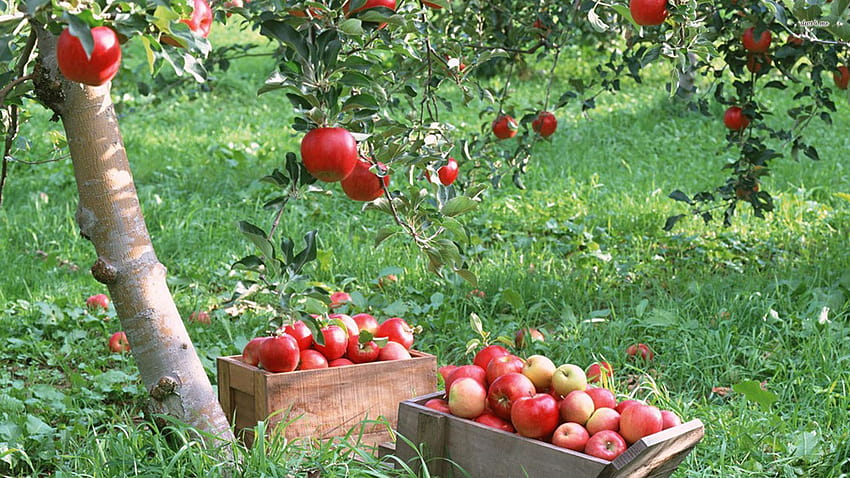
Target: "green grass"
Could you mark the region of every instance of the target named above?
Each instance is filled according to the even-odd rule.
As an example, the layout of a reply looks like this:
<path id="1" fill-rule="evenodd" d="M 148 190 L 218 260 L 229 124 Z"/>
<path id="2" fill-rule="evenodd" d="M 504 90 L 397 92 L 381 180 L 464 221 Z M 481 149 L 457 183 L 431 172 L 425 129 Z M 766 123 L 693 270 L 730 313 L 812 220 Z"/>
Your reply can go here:
<path id="1" fill-rule="evenodd" d="M 599 107 L 584 118 L 573 104 L 557 114 L 561 125 L 552 142 L 538 144 L 524 191 L 491 189 L 479 210 L 464 220 L 472 239 L 468 252 L 486 298 L 469 297 L 470 286 L 453 278 L 442 280 L 429 274 L 409 242 L 394 238 L 375 250 L 371 242 L 387 216 L 361 210 L 332 185 L 333 196 L 313 195 L 290 206 L 279 230 L 296 239 L 314 227 L 320 231 L 319 261 L 307 270 L 318 281 L 361 293 L 377 316 L 401 315 L 424 328 L 416 348 L 438 355 L 440 363 L 467 363 L 466 343 L 476 337 L 469 324 L 470 313 L 476 312 L 493 335 L 512 335 L 521 323 L 545 329 L 548 341 L 532 350 L 583 365 L 604 356 L 618 371 L 617 392 L 650 400 L 705 423 L 706 436 L 675 476 L 839 476 L 850 473 L 848 410 L 850 259 L 847 250 L 850 203 L 835 193 L 850 193 L 847 156 L 848 104 L 841 103 L 832 128 L 817 122 L 809 131 L 823 162 L 779 160 L 764 187 L 776 196 L 778 209 L 765 220 L 752 217 L 744 204 L 730 229 L 687 218 L 671 234 L 661 230 L 666 217 L 683 209 L 665 196 L 674 189 L 693 191 L 714 187 L 725 179 L 721 165 L 729 158 L 718 106 L 715 119 L 689 113 L 668 102 L 660 84 L 664 71 L 655 71 L 644 87 L 629 83 L 618 95 L 600 97 Z M 177 424 L 164 437 L 142 419 L 139 399 L 144 393 L 132 358 L 106 353 L 106 336 L 121 328 L 113 312 L 101 317 L 83 310 L 86 296 L 106 290 L 87 273 L 95 254 L 73 224 L 76 191 L 68 159 L 36 166 L 14 163 L 0 214 L 0 246 L 5 274 L 0 275 L 0 388 L 0 473 L 9 475 L 106 476 L 177 476 L 218 475 L 233 463 L 215 450 L 206 450 Z M 230 271 L 230 264 L 253 250 L 234 225 L 243 219 L 268 227 L 272 218 L 261 206 L 272 190 L 256 179 L 282 164 L 285 152 L 296 151 L 299 137 L 291 128 L 291 106 L 279 94 L 254 95 L 266 72 L 266 58 L 247 58 L 219 77 L 209 94 L 178 90 L 157 105 L 138 97 L 125 101 L 121 123 L 147 223 L 181 313 L 212 308 L 213 324 L 187 324 L 213 382 L 215 356 L 237 353 L 246 340 L 266 329 L 270 316 L 250 309 L 231 317 L 220 307 L 245 276 Z M 310 448 L 280 440 L 263 449 L 239 450 L 244 475 L 290 476 L 321 470 L 323 476 L 390 476 L 387 466 L 345 447 Z M 50 157 L 48 113 L 41 111 L 22 133 L 32 144 L 31 152 L 18 159 L 34 161 Z M 749 381 L 762 382 L 779 400 L 765 407 L 739 393 L 714 390 Z M 649 343 L 658 354 L 650 368 L 626 361 L 623 350 L 633 342 Z M 535 104 L 539 76 L 511 92 L 519 107 Z M 457 109 L 449 118 L 478 128 L 477 111 Z M 401 281 L 379 289 L 375 279 L 395 266 Z M 778 108 L 787 107 L 791 94 L 773 95 L 767 101 Z M 560 79 L 582 65 L 564 65 Z"/>

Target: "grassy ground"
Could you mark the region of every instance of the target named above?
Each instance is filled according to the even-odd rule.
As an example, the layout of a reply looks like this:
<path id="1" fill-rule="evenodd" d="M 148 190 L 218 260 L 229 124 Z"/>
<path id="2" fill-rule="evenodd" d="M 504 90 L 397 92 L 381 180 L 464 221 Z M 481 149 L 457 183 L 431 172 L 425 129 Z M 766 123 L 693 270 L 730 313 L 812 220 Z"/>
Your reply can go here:
<path id="1" fill-rule="evenodd" d="M 665 195 L 674 189 L 697 190 L 721 184 L 727 157 L 719 107 L 715 119 L 688 113 L 669 103 L 658 81 L 603 98 L 586 119 L 572 106 L 558 113 L 560 127 L 551 144 L 538 144 L 523 193 L 511 188 L 491 191 L 479 211 L 465 220 L 472 238 L 472 264 L 486 297 L 470 297 L 467 283 L 431 276 L 408 243 L 394 239 L 373 250 L 372 239 L 387 217 L 362 211 L 334 188 L 334 196 L 314 196 L 291 207 L 280 228 L 291 238 L 317 227 L 320 232 L 320 261 L 308 270 L 317 280 L 363 294 L 377 316 L 401 315 L 424 328 L 416 347 L 438 355 L 441 363 L 466 362 L 465 344 L 475 336 L 467 321 L 473 311 L 493 334 L 512 335 L 520 323 L 541 327 L 549 336 L 536 350 L 555 359 L 583 364 L 605 357 L 619 372 L 618 393 L 649 399 L 705 424 L 706 436 L 676 476 L 839 476 L 850 473 L 848 410 L 850 256 L 847 251 L 850 202 L 835 193 L 850 193 L 846 134 L 850 121 L 844 101 L 832 127 L 816 124 L 809 132 L 824 161 L 779 161 L 763 188 L 776 195 L 778 209 L 764 221 L 750 216 L 746 204 L 730 229 L 686 219 L 671 234 L 661 230 L 665 217 L 683 210 Z M 167 441 L 142 422 L 138 399 L 143 391 L 132 358 L 106 353 L 106 336 L 121 328 L 111 311 L 103 317 L 84 311 L 84 298 L 106 290 L 87 273 L 94 254 L 73 223 L 76 193 L 68 159 L 36 166 L 14 163 L 0 214 L 0 246 L 5 274 L 0 275 L 0 305 L 4 324 L 0 341 L 0 473 L 16 476 L 51 474 L 66 476 L 182 476 L 217 473 L 224 467 L 214 451 L 202 451 L 177 424 Z M 242 279 L 229 265 L 253 250 L 234 226 L 242 218 L 268 227 L 272 216 L 260 207 L 271 190 L 256 179 L 282 163 L 285 152 L 296 151 L 299 138 L 290 128 L 291 108 L 281 96 L 253 94 L 265 75 L 267 58 L 245 58 L 220 75 L 208 95 L 180 90 L 157 105 L 126 97 L 121 124 L 148 225 L 181 313 L 214 308 L 212 325 L 187 324 L 213 381 L 215 356 L 237 353 L 246 340 L 265 329 L 269 316 L 250 311 L 233 318 L 218 307 Z M 242 451 L 245 475 L 383 476 L 387 467 L 350 449 L 313 449 L 276 441 L 263 450 Z M 27 162 L 48 158 L 49 115 L 40 111 L 23 135 L 33 144 Z M 628 362 L 622 351 L 633 342 L 649 343 L 658 354 L 650 369 Z M 768 406 L 756 390 L 748 395 L 726 388 L 750 381 L 761 382 L 778 400 Z M 512 96 L 519 106 L 532 103 L 539 85 L 534 79 L 516 87 Z M 395 271 L 400 282 L 377 289 L 377 277 Z M 474 112 L 456 111 L 454 119 L 476 124 Z M 791 95 L 770 96 L 770 105 L 785 107 Z"/>

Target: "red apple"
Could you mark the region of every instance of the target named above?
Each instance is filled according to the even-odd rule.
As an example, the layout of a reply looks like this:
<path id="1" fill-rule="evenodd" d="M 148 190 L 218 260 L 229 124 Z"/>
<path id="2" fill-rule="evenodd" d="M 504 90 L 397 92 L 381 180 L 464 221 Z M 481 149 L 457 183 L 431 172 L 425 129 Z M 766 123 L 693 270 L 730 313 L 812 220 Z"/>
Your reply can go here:
<path id="1" fill-rule="evenodd" d="M 644 404 L 644 403 L 638 400 L 628 399 L 627 400 L 623 400 L 619 402 L 616 408 L 617 411 L 621 414 L 622 414 L 624 410 L 630 406 L 637 404 Z"/>
<path id="2" fill-rule="evenodd" d="M 210 324 L 211 322 L 209 313 L 206 311 L 193 311 L 189 317 L 189 322 L 196 322 L 204 324 Z"/>
<path id="3" fill-rule="evenodd" d="M 644 437 L 661 431 L 663 427 L 663 419 L 660 410 L 654 406 L 638 404 L 630 406 L 624 410 L 620 420 L 620 433 L 628 444 L 632 444 Z"/>
<path id="4" fill-rule="evenodd" d="M 112 334 L 108 341 L 108 346 L 111 352 L 116 353 L 122 353 L 130 351 L 130 345 L 126 337 L 125 331 L 120 331 Z"/>
<path id="5" fill-rule="evenodd" d="M 353 362 L 347 358 L 341 357 L 342 358 L 335 359 L 328 362 L 330 368 L 331 367 L 336 367 L 350 365 L 354 365 L 354 362 Z"/>
<path id="6" fill-rule="evenodd" d="M 662 430 L 674 427 L 682 424 L 682 420 L 678 415 L 673 412 L 669 410 L 661 410 L 662 420 Z"/>
<path id="7" fill-rule="evenodd" d="M 593 400 L 596 409 L 606 407 L 607 408 L 616 409 L 617 405 L 616 395 L 610 390 L 606 388 L 594 387 L 586 390 L 586 392 Z"/>
<path id="8" fill-rule="evenodd" d="M 313 347 L 324 355 L 330 361 L 342 357 L 346 351 L 348 343 L 348 334 L 344 329 L 337 325 L 330 325 L 320 329 L 324 340 L 324 346 L 314 341 Z"/>
<path id="9" fill-rule="evenodd" d="M 454 370 L 458 369 L 458 366 L 451 364 L 443 366 L 438 368 L 438 372 L 443 379 L 443 382 L 446 383 L 448 382 L 448 378 Z M 486 378 L 486 373 L 485 376 Z"/>
<path id="10" fill-rule="evenodd" d="M 521 373 L 524 366 L 524 361 L 516 355 L 511 354 L 493 358 L 486 367 L 486 380 L 488 384 L 492 384 L 494 380 L 500 376 L 513 372 L 517 373 Z"/>
<path id="11" fill-rule="evenodd" d="M 298 368 L 300 370 L 307 370 L 327 368 L 329 367 L 329 362 L 321 353 L 313 349 L 302 349 L 300 352 L 300 358 Z"/>
<path id="12" fill-rule="evenodd" d="M 209 4 L 206 0 L 193 0 L 193 9 L 191 17 L 187 19 L 181 19 L 180 22 L 186 24 L 192 32 L 204 38 L 208 37 L 211 30 L 213 19 L 213 14 Z M 177 47 L 184 47 L 175 38 L 166 35 L 161 38 L 161 42 L 170 45 Z"/>
<path id="13" fill-rule="evenodd" d="M 352 299 L 348 293 L 342 291 L 338 291 L 330 294 L 330 303 L 328 307 L 331 309 L 334 309 L 340 307 L 345 304 L 350 303 Z"/>
<path id="14" fill-rule="evenodd" d="M 650 361 L 654 359 L 654 352 L 647 345 L 642 343 L 637 343 L 639 344 L 634 344 L 627 347 L 626 352 L 627 356 L 635 357 L 639 356 L 646 361 Z"/>
<path id="15" fill-rule="evenodd" d="M 458 176 L 459 172 L 459 167 L 457 161 L 453 158 L 448 158 L 446 165 L 440 167 L 437 171 L 438 176 L 441 183 L 445 186 L 450 186 L 455 181 Z"/>
<path id="16" fill-rule="evenodd" d="M 474 419 L 475 422 L 511 433 L 515 433 L 515 429 L 509 421 L 498 416 L 490 412 L 486 411 Z"/>
<path id="17" fill-rule="evenodd" d="M 724 124 L 729 130 L 738 131 L 745 129 L 750 123 L 750 118 L 743 112 L 742 108 L 735 106 L 731 106 L 725 111 L 723 119 Z M 642 345 L 648 349 L 648 347 L 643 344 L 631 345 L 627 350 L 627 354 L 634 355 L 639 351 L 635 349 L 633 353 L 629 353 L 629 350 L 633 347 L 638 347 Z"/>
<path id="18" fill-rule="evenodd" d="M 603 372 L 606 377 L 610 379 L 613 375 L 613 369 L 611 365 L 607 361 L 603 361 L 592 364 L 587 368 L 586 373 L 588 383 L 596 383 L 600 382 Z"/>
<path id="19" fill-rule="evenodd" d="M 530 397 L 523 397 L 515 401 L 511 408 L 511 423 L 520 435 L 530 438 L 542 438 L 551 435 L 559 424 L 559 413 L 557 401 L 550 394 L 538 393 Z"/>
<path id="20" fill-rule="evenodd" d="M 764 53 L 769 49 L 771 42 L 771 32 L 767 30 L 762 31 L 757 35 L 754 27 L 749 27 L 744 32 L 742 36 L 742 43 L 745 49 L 753 53 Z"/>
<path id="21" fill-rule="evenodd" d="M 378 361 L 386 361 L 395 360 L 410 359 L 411 357 L 409 350 L 397 342 L 389 341 L 385 346 L 380 349 L 378 357 Z"/>
<path id="22" fill-rule="evenodd" d="M 612 461 L 620 455 L 627 449 L 627 445 L 623 437 L 616 432 L 609 430 L 604 430 L 591 436 L 585 446 L 584 453 L 605 460 Z"/>
<path id="23" fill-rule="evenodd" d="M 87 309 L 93 311 L 100 308 L 107 311 L 110 302 L 108 296 L 104 294 L 97 294 L 89 297 L 85 301 Z"/>
<path id="24" fill-rule="evenodd" d="M 461 378 L 471 377 L 486 387 L 487 384 L 486 379 L 486 371 L 477 365 L 463 365 L 458 367 L 453 371 L 449 375 L 445 382 L 445 389 L 447 393 L 449 393 L 453 382 Z"/>
<path id="25" fill-rule="evenodd" d="M 574 422 L 584 426 L 595 410 L 595 406 L 592 398 L 585 391 L 575 390 L 566 395 L 561 401 L 559 405 L 559 411 L 562 422 Z"/>
<path id="26" fill-rule="evenodd" d="M 498 117 L 492 122 L 491 127 L 492 131 L 497 138 L 502 139 L 506 139 L 514 137 L 517 133 L 519 126 L 515 119 L 512 116 L 503 114 Z"/>
<path id="27" fill-rule="evenodd" d="M 587 442 L 590 436 L 587 430 L 580 424 L 572 422 L 565 422 L 558 426 L 555 430 L 552 437 L 551 443 L 556 446 L 580 452 L 583 452 Z"/>
<path id="28" fill-rule="evenodd" d="M 296 339 L 300 349 L 308 349 L 312 346 L 313 342 L 312 334 L 308 326 L 302 320 L 297 320 L 284 326 L 282 331 Z"/>
<path id="29" fill-rule="evenodd" d="M 270 338 L 265 336 L 263 337 L 257 337 L 250 340 L 245 346 L 242 351 L 241 358 L 243 362 L 256 367 L 259 362 L 259 355 L 260 347 L 264 341 Z"/>
<path id="30" fill-rule="evenodd" d="M 56 58 L 59 70 L 68 80 L 92 86 L 100 86 L 111 80 L 119 70 L 122 55 L 119 40 L 114 30 L 105 26 L 98 26 L 91 29 L 91 33 L 94 44 L 90 57 L 85 51 L 79 38 L 71 34 L 70 30 L 66 28 L 60 35 L 56 45 Z"/>
<path id="31" fill-rule="evenodd" d="M 602 430 L 606 430 L 619 431 L 620 423 L 621 418 L 619 413 L 615 409 L 603 407 L 596 409 L 586 422 L 585 426 L 589 433 L 593 435 Z"/>
<path id="32" fill-rule="evenodd" d="M 359 331 L 367 331 L 375 335 L 377 332 L 379 325 L 377 319 L 373 316 L 367 313 L 359 313 L 352 316 L 352 319 L 358 327 Z"/>
<path id="33" fill-rule="evenodd" d="M 381 351 L 377 344 L 373 340 L 363 341 L 361 339 L 358 335 L 354 335 L 349 338 L 346 353 L 346 357 L 355 363 L 369 363 L 377 360 Z"/>
<path id="34" fill-rule="evenodd" d="M 511 409 L 514 403 L 521 398 L 533 396 L 536 394 L 536 389 L 530 379 L 520 373 L 512 372 L 496 378 L 490 385 L 488 390 L 487 399 L 488 405 L 494 414 L 508 421 L 511 417 Z"/>
<path id="35" fill-rule="evenodd" d="M 259 364 L 266 370 L 273 373 L 294 371 L 297 367 L 300 359 L 300 351 L 297 341 L 286 333 L 266 339 L 260 346 L 259 353 Z"/>
<path id="36" fill-rule="evenodd" d="M 375 200 L 383 195 L 384 187 L 388 186 L 390 181 L 390 175 L 386 174 L 381 178 L 371 170 L 372 164 L 366 161 L 359 160 L 353 171 L 345 178 L 339 181 L 344 193 L 352 200 L 366 202 Z M 379 171 L 386 171 L 385 164 L 378 162 Z"/>
<path id="37" fill-rule="evenodd" d="M 548 358 L 542 355 L 531 355 L 526 360 L 522 373 L 528 377 L 532 381 L 539 392 L 546 390 L 552 385 L 553 378 L 556 368 L 553 362 Z M 557 392 L 564 396 L 560 391 L 556 389 Z"/>
<path id="38" fill-rule="evenodd" d="M 349 131 L 343 128 L 321 127 L 312 130 L 306 134 L 302 140 L 300 148 L 303 165 L 311 175 L 324 182 L 334 182 L 339 181 L 351 174 L 359 160 L 356 141 Z"/>
<path id="39" fill-rule="evenodd" d="M 532 127 L 533 131 L 537 132 L 541 137 L 546 138 L 552 135 L 557 130 L 557 118 L 550 112 L 542 110 L 532 123 Z"/>
<path id="40" fill-rule="evenodd" d="M 437 398 L 433 398 L 425 402 L 424 406 L 444 413 L 451 414 L 451 411 L 449 407 L 448 402 L 444 399 Z"/>
<path id="41" fill-rule="evenodd" d="M 642 26 L 657 26 L 663 24 L 668 15 L 667 6 L 668 0 L 630 0 L 629 5 L 630 12 L 635 23 Z"/>
<path id="42" fill-rule="evenodd" d="M 346 314 L 334 313 L 336 314 L 329 314 L 328 318 L 332 320 L 337 320 L 341 322 L 345 325 L 345 329 L 347 333 L 348 337 L 356 336 L 359 335 L 359 327 L 352 317 Z"/>
<path id="43" fill-rule="evenodd" d="M 463 377 L 458 379 L 454 382 L 448 395 L 448 402 L 449 408 L 452 414 L 459 417 L 472 419 L 477 417 L 483 413 L 486 407 L 486 398 L 487 392 L 483 385 L 477 380 L 471 377 Z"/>
<path id="44" fill-rule="evenodd" d="M 491 360 L 499 356 L 509 355 L 510 353 L 503 345 L 493 344 L 480 349 L 475 355 L 473 359 L 473 364 L 485 370 L 486 370 Z"/>
<path id="45" fill-rule="evenodd" d="M 545 337 L 538 329 L 529 327 L 525 327 L 518 330 L 515 334 L 515 344 L 517 348 L 524 348 L 534 341 L 545 342 Z M 530 341 L 526 343 L 526 336 L 530 336 Z"/>
<path id="46" fill-rule="evenodd" d="M 376 337 L 386 337 L 391 341 L 399 343 L 409 350 L 414 342 L 414 330 L 404 319 L 397 317 L 387 319 L 379 325 L 376 335 Z"/>
<path id="47" fill-rule="evenodd" d="M 847 66 L 839 66 L 837 71 L 833 73 L 833 79 L 835 84 L 838 89 L 845 90 L 848 88 L 848 83 L 850 83 L 850 71 Z"/>

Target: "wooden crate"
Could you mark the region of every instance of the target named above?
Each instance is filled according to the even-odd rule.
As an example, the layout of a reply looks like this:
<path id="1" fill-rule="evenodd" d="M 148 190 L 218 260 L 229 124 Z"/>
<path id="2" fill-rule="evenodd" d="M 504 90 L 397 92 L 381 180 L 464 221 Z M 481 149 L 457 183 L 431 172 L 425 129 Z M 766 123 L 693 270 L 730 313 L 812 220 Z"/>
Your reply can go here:
<path id="1" fill-rule="evenodd" d="M 259 420 L 266 420 L 268 431 L 281 422 L 286 424 L 284 433 L 287 438 L 307 438 L 326 439 L 345 435 L 350 432 L 364 443 L 375 444 L 388 439 L 392 428 L 396 427 L 399 402 L 421 395 L 434 392 L 437 388 L 436 356 L 411 350 L 412 359 L 388 361 L 285 373 L 272 373 L 244 363 L 237 356 L 217 357 L 219 399 L 224 411 L 237 431 L 253 428 Z M 243 439 L 250 445 L 254 438 L 248 430 Z"/>
<path id="2" fill-rule="evenodd" d="M 425 462 L 432 476 L 448 477 L 456 476 L 515 478 L 555 476 L 567 476 L 575 478 L 632 478 L 647 477 L 658 478 L 670 476 L 689 452 L 693 449 L 703 436 L 704 428 L 701 420 L 694 420 L 646 437 L 629 447 L 627 451 L 613 461 L 608 461 L 489 427 L 428 408 L 423 405 L 428 399 L 443 396 L 443 391 L 401 402 L 399 406 L 397 442 L 381 444 L 380 451 L 383 455 L 393 454 L 419 471 Z"/>

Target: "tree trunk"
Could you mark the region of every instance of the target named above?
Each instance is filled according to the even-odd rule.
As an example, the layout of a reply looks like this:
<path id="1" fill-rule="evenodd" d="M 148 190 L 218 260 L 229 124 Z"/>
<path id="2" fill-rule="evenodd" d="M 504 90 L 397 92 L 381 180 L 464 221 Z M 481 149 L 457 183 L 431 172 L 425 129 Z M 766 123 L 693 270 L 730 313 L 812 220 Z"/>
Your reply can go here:
<path id="1" fill-rule="evenodd" d="M 107 286 L 144 384 L 150 395 L 146 411 L 168 415 L 217 437 L 216 441 L 232 441 L 233 435 L 201 362 L 189 337 L 166 283 L 166 269 L 157 259 L 142 213 L 110 95 L 110 83 L 96 88 L 64 80 L 58 70 L 55 55 L 56 37 L 34 25 L 38 34 L 39 60 L 36 67 L 36 89 L 39 99 L 61 118 L 67 137 L 79 194 L 79 202 L 76 217 L 81 233 L 93 243 L 97 258 L 91 270 L 94 277 Z"/>

